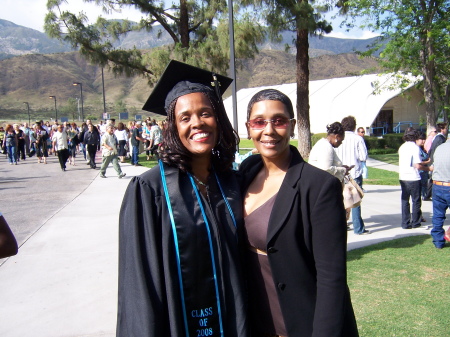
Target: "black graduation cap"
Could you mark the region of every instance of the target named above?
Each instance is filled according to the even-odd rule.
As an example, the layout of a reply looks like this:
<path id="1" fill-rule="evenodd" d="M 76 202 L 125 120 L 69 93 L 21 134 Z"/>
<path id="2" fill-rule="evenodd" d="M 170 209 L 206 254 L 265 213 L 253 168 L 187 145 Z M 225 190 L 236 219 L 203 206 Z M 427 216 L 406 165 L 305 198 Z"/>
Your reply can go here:
<path id="1" fill-rule="evenodd" d="M 184 95 L 197 92 L 208 92 L 215 93 L 218 97 L 219 101 L 222 101 L 221 97 L 233 80 L 230 78 L 174 60 L 171 60 L 143 107 L 143 110 L 163 115 L 167 115 L 166 109 L 168 108 L 171 102 L 177 98 Z"/>

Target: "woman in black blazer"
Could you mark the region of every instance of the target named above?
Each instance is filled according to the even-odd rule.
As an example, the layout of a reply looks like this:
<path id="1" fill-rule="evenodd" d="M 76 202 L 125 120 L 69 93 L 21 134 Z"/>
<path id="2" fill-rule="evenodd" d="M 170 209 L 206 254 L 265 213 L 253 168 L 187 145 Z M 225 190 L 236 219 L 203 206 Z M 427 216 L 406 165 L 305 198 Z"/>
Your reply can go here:
<path id="1" fill-rule="evenodd" d="M 287 96 L 277 90 L 269 89 L 258 92 L 249 102 L 247 118 L 248 133 L 260 155 L 251 156 L 241 166 L 245 199 L 244 204 L 245 211 L 246 255 L 252 336 L 327 337 L 337 336 L 341 337 L 358 336 L 357 328 L 346 279 L 346 246 L 347 230 L 341 182 L 330 174 L 306 163 L 295 147 L 289 145 L 289 138 L 294 135 L 295 122 L 292 104 Z"/>

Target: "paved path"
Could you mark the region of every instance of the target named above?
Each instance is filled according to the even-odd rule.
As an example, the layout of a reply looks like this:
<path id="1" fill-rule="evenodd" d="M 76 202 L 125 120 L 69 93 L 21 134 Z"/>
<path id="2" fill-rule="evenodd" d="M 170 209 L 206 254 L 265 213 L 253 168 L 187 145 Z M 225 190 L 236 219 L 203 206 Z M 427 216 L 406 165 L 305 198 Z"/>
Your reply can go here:
<path id="1" fill-rule="evenodd" d="M 111 166 L 106 173 L 107 179 L 96 178 L 68 204 L 49 217 L 41 227 L 21 246 L 17 255 L 6 260 L 0 268 L 0 337 L 24 336 L 43 337 L 59 336 L 115 336 L 117 302 L 117 258 L 118 226 L 117 219 L 124 192 L 132 176 L 143 173 L 146 169 L 125 164 L 121 167 L 128 176 L 119 180 Z M 56 174 L 64 174 L 70 178 L 71 171 L 63 173 L 59 170 Z"/>
<path id="2" fill-rule="evenodd" d="M 399 172 L 397 171 L 399 170 L 397 165 L 388 164 L 384 162 L 380 161 L 370 158 L 368 158 L 366 162 L 367 166 L 375 168 L 382 169 L 395 172 Z"/>
<path id="3" fill-rule="evenodd" d="M 32 157 L 20 162 L 16 165 L 9 165 L 5 156 L 0 155 L 0 210 L 4 215 L 11 227 L 20 246 L 29 238 L 44 224 L 81 193 L 89 186 L 98 174 L 98 170 L 92 170 L 85 163 L 81 155 L 77 155 L 74 166 L 67 166 L 67 172 L 62 172 L 56 156 L 49 156 L 46 164 L 37 164 L 37 157 Z M 96 163 L 100 163 L 100 155 L 98 154 Z"/>
<path id="4" fill-rule="evenodd" d="M 114 170 L 110 167 L 107 172 L 108 179 L 95 178 L 63 208 L 59 209 L 50 217 L 43 224 L 20 248 L 18 255 L 7 259 L 0 268 L 0 336 L 13 337 L 34 336 L 38 337 L 101 336 L 115 336 L 117 300 L 117 280 L 118 226 L 117 219 L 123 194 L 131 177 L 143 173 L 146 169 L 125 164 L 121 167 L 128 174 L 122 181 L 116 178 Z M 425 229 L 404 230 L 400 229 L 400 188 L 396 186 L 372 186 L 368 185 L 364 187 L 367 192 L 363 202 L 362 213 L 367 228 L 374 234 L 356 237 L 351 230 L 348 235 L 348 248 L 352 249 L 382 241 L 409 235 L 429 234 Z M 431 202 L 426 202 L 423 206 L 424 216 L 431 222 Z M 64 174 L 69 178 L 71 171 L 63 173 L 59 171 L 53 174 Z"/>

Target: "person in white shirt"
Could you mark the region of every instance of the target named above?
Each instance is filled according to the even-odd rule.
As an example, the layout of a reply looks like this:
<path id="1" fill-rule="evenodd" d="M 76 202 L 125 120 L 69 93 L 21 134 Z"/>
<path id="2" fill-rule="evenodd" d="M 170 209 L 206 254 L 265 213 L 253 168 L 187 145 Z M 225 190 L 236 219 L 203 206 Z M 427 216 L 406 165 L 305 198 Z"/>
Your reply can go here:
<path id="1" fill-rule="evenodd" d="M 117 173 L 119 179 L 123 178 L 126 174 L 122 172 L 122 171 L 118 162 L 118 153 L 117 149 L 118 141 L 114 133 L 114 128 L 112 124 L 107 125 L 105 134 L 101 137 L 102 153 L 102 164 L 100 170 L 100 178 L 106 178 L 105 173 L 108 166 L 112 161 L 113 166 Z"/>
<path id="2" fill-rule="evenodd" d="M 21 130 L 23 130 L 25 137 L 25 147 L 26 155 L 29 155 L 30 151 L 30 136 L 32 131 L 27 122 L 25 122 L 21 128 Z"/>
<path id="3" fill-rule="evenodd" d="M 150 129 L 150 133 L 148 149 L 149 149 L 151 156 L 156 155 L 157 162 L 159 160 L 158 149 L 158 148 L 162 141 L 162 130 L 159 124 L 160 122 L 157 123 L 156 120 L 152 120 L 152 125 Z"/>
<path id="4" fill-rule="evenodd" d="M 422 212 L 421 211 L 421 178 L 418 170 L 427 171 L 431 169 L 425 164 L 423 164 L 420 155 L 420 149 L 416 142 L 418 138 L 418 132 L 415 130 L 407 130 L 403 137 L 404 142 L 400 147 L 398 151 L 399 157 L 399 177 L 401 189 L 401 199 L 402 221 L 401 225 L 403 229 L 408 229 L 421 227 Z M 412 202 L 412 213 L 410 209 L 410 198 Z"/>
<path id="5" fill-rule="evenodd" d="M 345 137 L 345 132 L 341 123 L 335 122 L 327 126 L 327 137 L 321 139 L 315 144 L 310 153 L 308 163 L 312 165 L 328 172 L 343 182 L 344 178 L 350 171 L 351 167 L 343 165 L 341 160 L 337 155 L 334 149 L 339 147 L 342 143 Z"/>
<path id="6" fill-rule="evenodd" d="M 69 157 L 68 144 L 68 139 L 66 131 L 63 130 L 63 124 L 62 126 L 61 124 L 57 126 L 57 131 L 53 133 L 52 139 L 53 147 L 58 157 L 61 168 L 63 172 L 66 171 L 66 163 Z"/>
<path id="7" fill-rule="evenodd" d="M 353 167 L 350 171 L 350 175 L 358 184 L 362 188 L 363 179 L 362 176 L 362 168 L 363 170 L 362 162 L 367 161 L 367 149 L 363 139 L 359 135 L 355 134 L 356 126 L 356 120 L 353 116 L 349 116 L 342 119 L 341 123 L 345 131 L 345 138 L 341 146 L 335 149 L 337 155 L 341 160 L 343 164 L 349 167 Z M 365 227 L 364 222 L 361 216 L 361 206 L 352 208 L 352 220 L 355 234 L 360 235 L 371 234 Z"/>
<path id="8" fill-rule="evenodd" d="M 127 153 L 128 132 L 127 130 L 122 122 L 119 122 L 117 128 L 114 132 L 114 134 L 116 137 L 118 141 L 118 155 L 120 159 L 120 162 L 123 163 Z"/>

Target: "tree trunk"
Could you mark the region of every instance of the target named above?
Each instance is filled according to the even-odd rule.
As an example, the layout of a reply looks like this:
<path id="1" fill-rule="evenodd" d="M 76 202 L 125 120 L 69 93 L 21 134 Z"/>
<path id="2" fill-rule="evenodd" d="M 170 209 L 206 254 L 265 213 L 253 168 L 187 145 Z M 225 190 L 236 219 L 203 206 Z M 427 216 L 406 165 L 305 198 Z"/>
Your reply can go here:
<path id="1" fill-rule="evenodd" d="M 423 78 L 424 88 L 424 97 L 426 110 L 427 128 L 428 130 L 431 126 L 435 126 L 437 118 L 436 116 L 434 91 L 435 71 L 435 67 L 433 59 L 432 61 L 433 52 L 429 38 L 425 36 L 422 38 L 422 44 L 423 48 L 420 52 L 420 57 L 424 79 Z"/>
<path id="2" fill-rule="evenodd" d="M 309 46 L 308 33 L 308 29 L 301 29 L 297 28 L 296 45 L 296 63 L 297 101 L 296 107 L 297 111 L 298 139 L 298 148 L 301 155 L 305 158 L 309 157 L 311 146 L 310 120 L 309 115 L 309 56 L 308 52 Z"/>
<path id="3" fill-rule="evenodd" d="M 189 46 L 189 18 L 188 14 L 187 1 L 185 0 L 180 0 L 180 15 L 179 28 L 180 40 L 183 48 L 188 48 Z"/>

